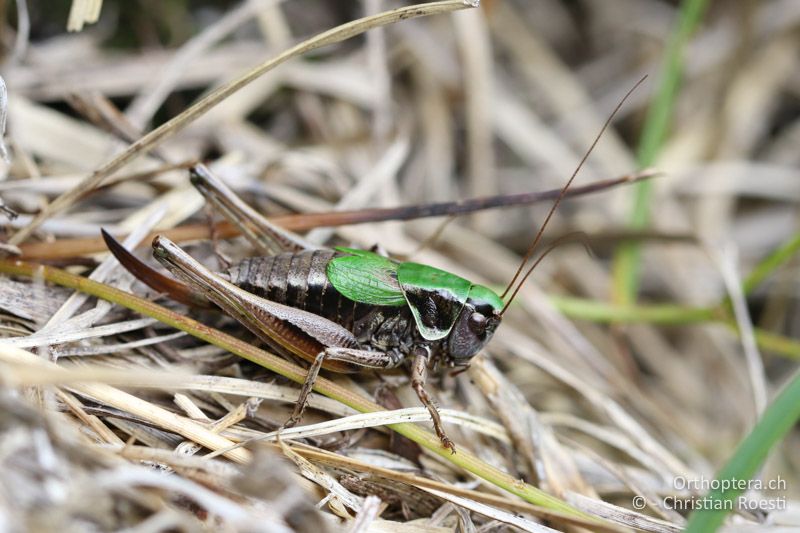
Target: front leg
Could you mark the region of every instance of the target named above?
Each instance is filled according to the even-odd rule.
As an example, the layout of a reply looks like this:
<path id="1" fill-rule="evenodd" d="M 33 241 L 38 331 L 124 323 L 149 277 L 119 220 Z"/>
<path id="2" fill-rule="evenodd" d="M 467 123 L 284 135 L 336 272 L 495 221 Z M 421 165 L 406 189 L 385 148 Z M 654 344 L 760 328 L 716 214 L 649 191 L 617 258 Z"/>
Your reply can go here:
<path id="1" fill-rule="evenodd" d="M 398 366 L 402 360 L 402 356 L 389 353 L 345 348 L 329 347 L 317 355 L 310 367 L 291 416 L 284 425 L 284 427 L 291 427 L 297 424 L 300 420 L 307 404 L 307 400 L 324 362 L 329 361 L 338 361 L 369 369 L 383 370 Z"/>
<path id="2" fill-rule="evenodd" d="M 418 396 L 420 400 L 429 412 L 433 422 L 435 432 L 440 439 L 443 447 L 450 449 L 452 454 L 456 452 L 453 442 L 447 436 L 444 430 L 440 415 L 424 387 L 427 376 L 427 367 L 430 354 L 430 349 L 425 346 L 417 346 L 413 349 L 414 357 L 411 378 L 411 384 Z"/>

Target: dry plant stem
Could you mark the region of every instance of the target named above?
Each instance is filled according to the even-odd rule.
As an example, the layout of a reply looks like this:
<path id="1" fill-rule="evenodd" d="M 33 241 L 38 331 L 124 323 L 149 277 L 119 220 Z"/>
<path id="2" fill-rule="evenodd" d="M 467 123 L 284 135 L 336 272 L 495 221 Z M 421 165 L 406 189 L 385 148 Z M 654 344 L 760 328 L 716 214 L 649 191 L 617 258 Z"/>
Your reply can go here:
<path id="1" fill-rule="evenodd" d="M 256 15 L 260 9 L 264 9 L 267 3 L 250 1 L 242 3 L 207 27 L 184 44 L 172 58 L 162 71 L 145 85 L 127 108 L 125 114 L 136 128 L 143 130 L 147 123 L 155 114 L 163 102 L 174 89 L 181 76 L 191 67 L 193 62 Z"/>
<path id="2" fill-rule="evenodd" d="M 14 234 L 9 240 L 9 244 L 18 245 L 28 238 L 44 221 L 68 208 L 85 193 L 102 185 L 105 179 L 137 156 L 145 154 L 158 143 L 179 131 L 228 97 L 274 68 L 290 59 L 324 46 L 340 42 L 371 29 L 408 19 L 445 13 L 473 6 L 463 0 L 447 0 L 445 1 L 414 5 L 387 11 L 360 19 L 338 26 L 300 43 L 259 65 L 235 80 L 229 82 L 213 91 L 177 116 L 145 135 L 112 160 L 101 167 L 85 179 L 77 186 L 58 197 L 37 215 L 31 223 Z"/>
<path id="3" fill-rule="evenodd" d="M 153 318 L 262 366 L 298 383 L 305 383 L 306 370 L 283 359 L 256 348 L 248 343 L 173 312 L 156 304 L 115 288 L 54 268 L 18 261 L 0 260 L 0 273 L 30 277 L 35 275 L 53 283 L 88 293 Z M 454 464 L 497 486 L 534 504 L 585 520 L 597 521 L 592 517 L 574 508 L 564 502 L 534 487 L 514 478 L 477 458 L 460 446 L 457 453 L 451 454 L 449 449 L 443 448 L 439 439 L 431 433 L 413 424 L 396 424 L 389 427 Z M 371 412 L 383 410 L 381 406 L 342 387 L 327 379 L 321 377 L 315 382 L 314 389 L 361 412 Z"/>
<path id="4" fill-rule="evenodd" d="M 408 472 L 397 471 L 324 450 L 298 443 L 284 442 L 283 447 L 274 443 L 265 443 L 264 446 L 271 448 L 278 453 L 282 453 L 285 448 L 311 462 L 337 468 L 372 474 L 387 479 L 396 481 L 422 489 L 429 489 L 469 499 L 507 511 L 532 515 L 589 527 L 593 531 L 620 531 L 620 527 L 612 524 L 599 524 L 595 521 L 588 521 L 557 511 L 533 505 L 523 501 L 509 498 L 499 494 L 468 489 L 461 486 L 435 480 Z M 176 467 L 185 465 L 196 466 L 187 462 L 187 457 L 178 455 L 171 450 L 160 449 L 138 445 L 120 445 L 117 452 L 120 456 L 136 461 L 152 461 Z"/>
<path id="5" fill-rule="evenodd" d="M 233 445 L 231 441 L 192 421 L 123 391 L 102 383 L 81 383 L 72 385 L 72 388 L 103 403 L 153 422 L 163 428 L 176 433 L 212 449 L 229 448 Z M 60 370 L 59 366 L 22 349 L 0 345 L 0 356 L 3 361 L 37 366 L 45 370 Z M 224 453 L 226 457 L 243 464 L 249 462 L 251 455 L 248 450 L 240 449 L 232 449 Z"/>
<path id="6" fill-rule="evenodd" d="M 541 507 L 533 507 L 528 504 L 509 500 L 500 495 L 477 491 L 450 484 L 445 483 L 410 473 L 397 471 L 367 463 L 356 459 L 298 443 L 290 446 L 294 452 L 309 460 L 336 468 L 340 468 L 374 474 L 384 478 L 401 482 L 414 486 L 438 490 L 462 497 L 471 499 L 506 510 L 560 519 L 591 527 L 593 531 L 618 531 L 618 526 L 611 524 L 601 524 L 596 521 L 586 522 L 573 516 Z M 266 445 L 277 448 L 277 444 L 270 443 Z"/>
<path id="7" fill-rule="evenodd" d="M 68 19 L 67 26 L 68 31 L 81 31 L 86 23 L 92 24 L 98 21 L 102 7 L 102 0 L 73 0 Z"/>
<path id="8" fill-rule="evenodd" d="M 768 401 L 767 383 L 762 356 L 759 352 L 755 335 L 755 330 L 746 300 L 737 266 L 738 258 L 738 253 L 734 245 L 728 244 L 720 250 L 713 253 L 728 293 L 726 300 L 730 302 L 733 315 L 742 345 L 751 386 L 755 410 L 755 419 L 761 415 Z"/>
<path id="9" fill-rule="evenodd" d="M 269 221 L 291 231 L 302 231 L 316 228 L 384 221 L 408 220 L 427 217 L 460 215 L 486 209 L 526 205 L 557 198 L 562 189 L 553 190 L 475 198 L 466 200 L 386 208 L 365 209 L 268 217 Z M 44 243 L 28 243 L 21 246 L 23 260 L 43 260 L 78 256 L 105 251 L 106 247 L 102 238 L 91 238 L 65 239 Z M 150 234 L 143 242 L 150 242 L 157 235 L 162 235 L 175 242 L 211 238 L 211 231 L 220 239 L 238 236 L 242 233 L 239 228 L 227 222 L 221 222 L 211 230 L 207 224 L 187 225 Z M 570 197 L 594 193 L 619 185 L 636 182 L 658 176 L 658 171 L 649 169 L 616 178 L 596 181 L 585 185 L 572 187 L 565 196 Z"/>

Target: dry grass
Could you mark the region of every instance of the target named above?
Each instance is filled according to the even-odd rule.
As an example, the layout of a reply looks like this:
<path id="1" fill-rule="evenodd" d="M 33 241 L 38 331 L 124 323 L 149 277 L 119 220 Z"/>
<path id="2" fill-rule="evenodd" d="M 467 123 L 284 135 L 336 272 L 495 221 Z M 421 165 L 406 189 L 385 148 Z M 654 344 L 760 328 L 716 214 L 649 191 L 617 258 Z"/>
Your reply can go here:
<path id="1" fill-rule="evenodd" d="M 458 2 L 440 2 L 435 16 L 401 21 L 307 54 L 315 35 L 350 21 L 402 5 L 385 1 L 105 2 L 98 23 L 67 34 L 68 9 L 47 11 L 43 2 L 19 2 L 1 26 L 7 49 L 2 74 L 8 88 L 7 163 L 0 162 L 0 245 L 7 254 L 22 253 L 136 294 L 157 298 L 122 269 L 94 240 L 70 250 L 105 228 L 136 247 L 150 232 L 205 225 L 212 215 L 189 183 L 185 165 L 201 158 L 251 204 L 269 215 L 394 206 L 554 188 L 564 184 L 615 104 L 644 73 L 652 76 L 624 107 L 576 180 L 577 184 L 633 173 L 643 116 L 659 83 L 659 61 L 677 14 L 670 2 L 485 1 L 482 7 L 447 14 Z M 564 203 L 548 229 L 547 241 L 576 230 L 586 231 L 596 255 L 568 246 L 550 255 L 529 281 L 490 345 L 467 373 L 434 381 L 432 388 L 457 447 L 597 518 L 610 530 L 679 531 L 688 513 L 668 508 L 673 499 L 692 497 L 675 479 L 711 479 L 795 367 L 798 326 L 795 270 L 780 267 L 752 292 L 743 293 L 740 283 L 758 262 L 797 235 L 798 171 L 798 35 L 800 12 L 795 1 L 712 5 L 686 55 L 686 74 L 657 166 L 666 175 L 653 181 L 652 222 L 645 231 L 627 229 L 633 190 L 626 186 Z M 325 377 L 354 396 L 374 398 L 389 411 L 362 413 L 316 393 L 301 427 L 276 435 L 299 389 L 284 377 L 117 305 L 34 279 L 0 275 L 0 522 L 15 530 L 444 531 L 581 530 L 569 513 L 539 509 L 384 427 L 408 421 L 430 426 L 403 372 Z M 373 245 L 496 287 L 506 284 L 549 206 L 545 204 L 467 215 L 441 228 L 442 218 L 313 229 L 306 237 L 316 243 Z M 786 480 L 780 490 L 748 493 L 751 502 L 786 501 L 786 511 L 734 513 L 730 526 L 779 532 L 781 524 L 798 525 L 798 434 L 793 431 L 771 456 L 759 477 Z M 626 238 L 643 245 L 640 301 L 657 307 L 626 309 L 629 324 L 612 323 L 612 255 Z M 213 268 L 249 255 L 244 239 L 195 240 L 185 242 L 188 251 Z M 229 318 L 159 302 L 249 342 L 250 334 Z M 74 2 L 70 27 L 90 23 L 101 2 Z M 245 87 L 238 76 L 261 63 Z M 717 320 L 727 297 L 734 311 Z M 647 508 L 635 509 L 634 496 L 642 496 Z"/>

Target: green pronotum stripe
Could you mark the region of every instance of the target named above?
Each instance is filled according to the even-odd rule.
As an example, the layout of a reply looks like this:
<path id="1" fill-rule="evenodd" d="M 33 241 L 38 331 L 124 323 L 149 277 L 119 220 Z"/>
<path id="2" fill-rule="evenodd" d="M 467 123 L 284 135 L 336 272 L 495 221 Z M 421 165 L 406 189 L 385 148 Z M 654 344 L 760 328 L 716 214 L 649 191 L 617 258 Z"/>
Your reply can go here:
<path id="1" fill-rule="evenodd" d="M 0 273 L 30 277 L 41 275 L 45 280 L 107 300 L 160 321 L 237 355 L 299 383 L 304 383 L 306 370 L 285 360 L 254 347 L 238 339 L 124 291 L 55 268 L 22 262 L 0 259 Z M 531 503 L 580 520 L 589 521 L 603 527 L 607 524 L 534 487 L 514 478 L 481 460 L 462 448 L 454 454 L 442 447 L 438 437 L 414 424 L 405 423 L 388 426 L 394 430 L 469 472 Z M 381 406 L 346 389 L 323 377 L 318 377 L 313 389 L 361 412 L 372 412 L 384 410 Z"/>

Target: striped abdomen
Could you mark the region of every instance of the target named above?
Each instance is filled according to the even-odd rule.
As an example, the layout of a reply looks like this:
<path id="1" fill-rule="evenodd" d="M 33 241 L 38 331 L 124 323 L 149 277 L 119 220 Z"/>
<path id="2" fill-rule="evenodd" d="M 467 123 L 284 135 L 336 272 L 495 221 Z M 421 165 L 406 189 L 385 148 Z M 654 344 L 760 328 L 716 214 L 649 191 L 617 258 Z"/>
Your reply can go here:
<path id="1" fill-rule="evenodd" d="M 314 250 L 294 253 L 285 253 L 272 256 L 248 258 L 229 269 L 230 282 L 249 292 L 272 301 L 310 312 L 337 323 L 354 334 L 363 348 L 401 354 L 405 354 L 413 343 L 419 339 L 410 310 L 407 306 L 385 307 L 354 302 L 337 291 L 328 279 L 326 271 L 329 260 L 342 254 L 329 250 Z"/>
<path id="2" fill-rule="evenodd" d="M 314 313 L 335 322 L 352 331 L 355 321 L 369 311 L 369 306 L 357 303 L 342 296 L 328 280 L 326 272 L 327 263 L 338 253 L 330 250 L 312 250 L 293 253 L 285 253 L 272 256 L 248 258 L 229 269 L 230 281 L 243 289 L 272 301 Z"/>

